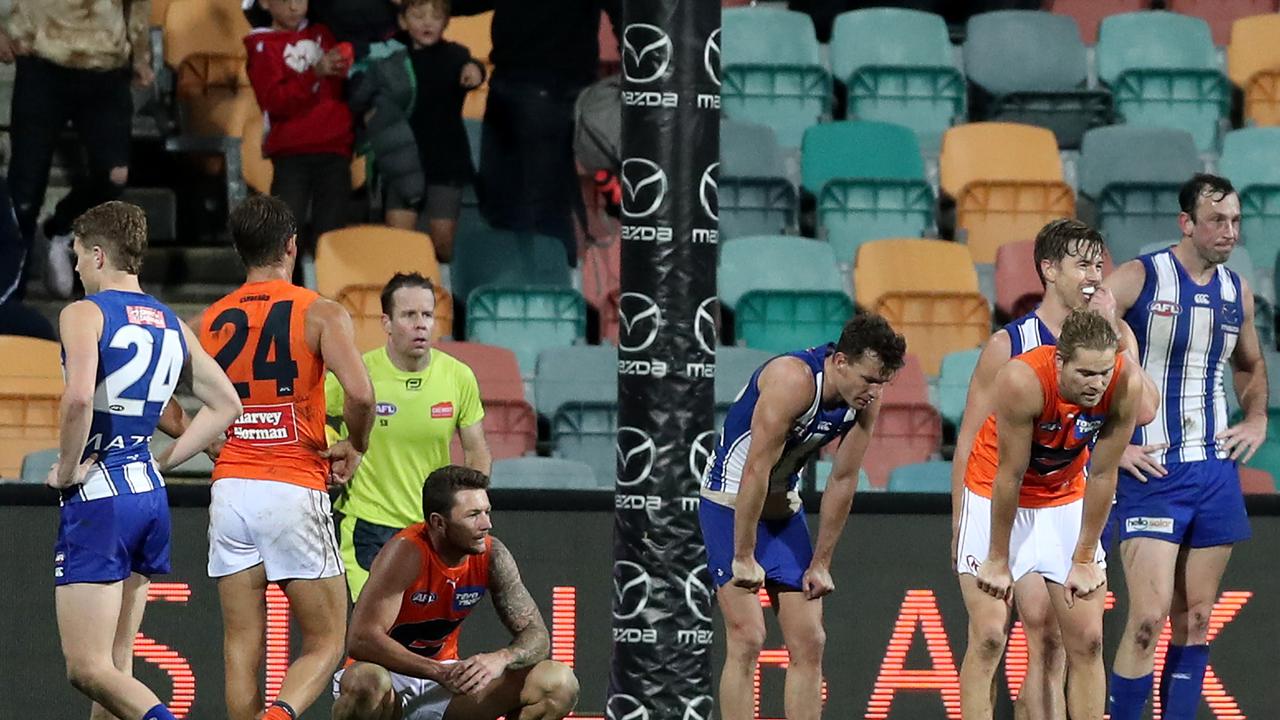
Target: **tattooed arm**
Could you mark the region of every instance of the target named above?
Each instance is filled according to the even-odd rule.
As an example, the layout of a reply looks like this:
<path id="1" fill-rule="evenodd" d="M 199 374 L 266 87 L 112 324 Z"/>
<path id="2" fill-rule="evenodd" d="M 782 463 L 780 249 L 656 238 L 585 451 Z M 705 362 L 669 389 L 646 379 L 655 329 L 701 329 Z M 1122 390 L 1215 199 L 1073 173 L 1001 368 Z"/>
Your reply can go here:
<path id="1" fill-rule="evenodd" d="M 548 658 L 550 645 L 549 634 L 538 608 L 522 581 L 513 556 L 501 541 L 493 537 L 490 556 L 489 586 L 496 612 L 502 622 L 513 635 L 513 640 L 507 647 L 494 652 L 475 655 L 454 665 L 449 674 L 453 684 L 467 694 L 476 694 L 505 671 L 531 667 Z"/>

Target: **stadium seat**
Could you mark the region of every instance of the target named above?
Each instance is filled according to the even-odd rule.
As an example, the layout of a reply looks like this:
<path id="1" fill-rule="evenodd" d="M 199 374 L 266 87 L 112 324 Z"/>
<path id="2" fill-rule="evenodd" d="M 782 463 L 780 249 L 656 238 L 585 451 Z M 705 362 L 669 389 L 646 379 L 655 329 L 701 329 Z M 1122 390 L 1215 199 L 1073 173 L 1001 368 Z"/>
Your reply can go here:
<path id="1" fill-rule="evenodd" d="M 526 399 L 518 362 L 513 352 L 505 348 L 477 343 L 452 341 L 434 342 L 434 348 L 463 362 L 472 370 L 476 378 L 485 412 L 483 427 L 487 443 L 494 458 L 519 457 L 536 449 L 537 431 L 537 419 L 532 406 Z M 454 435 L 450 452 L 456 462 L 461 462 L 463 457 L 460 440 Z"/>
<path id="2" fill-rule="evenodd" d="M 1239 468 L 1240 480 L 1244 495 L 1268 495 L 1277 493 L 1275 476 L 1267 470 L 1247 466 Z"/>
<path id="3" fill-rule="evenodd" d="M 514 350 L 524 375 L 532 377 L 538 352 L 543 348 L 577 343 L 584 340 L 586 319 L 585 302 L 578 292 L 568 287 L 487 285 L 473 290 L 466 306 L 467 340 L 504 346 Z"/>
<path id="4" fill-rule="evenodd" d="M 942 460 L 934 460 L 895 467 L 890 474 L 887 487 L 888 492 L 901 492 L 947 494 L 951 493 L 951 462 Z"/>
<path id="5" fill-rule="evenodd" d="M 1111 98 L 1106 89 L 1087 89 L 1088 65 L 1085 48 L 1074 22 L 1067 17 L 1034 10 L 1006 10 L 975 15 L 967 22 L 964 48 L 965 74 L 974 87 L 969 115 L 974 119 L 1021 123 L 1051 128 L 1061 148 L 1078 148 L 1083 134 L 1088 128 L 1106 124 L 1111 120 Z"/>
<path id="6" fill-rule="evenodd" d="M 826 491 L 827 482 L 834 466 L 834 462 L 830 460 L 814 460 L 813 464 L 814 490 L 821 492 Z M 872 485 L 864 468 L 859 468 L 857 485 L 855 489 L 856 493 L 881 491 L 884 489 Z"/>
<path id="7" fill-rule="evenodd" d="M 984 122 L 955 126 L 944 134 L 940 159 L 940 181 L 943 191 L 955 200 L 957 235 L 963 233 L 975 263 L 993 263 L 998 246 L 1032 237 L 1047 221 L 1075 215 L 1075 199 L 1070 187 L 1065 183 L 1057 145 L 1052 132 L 1044 128 L 1008 123 Z"/>
<path id="8" fill-rule="evenodd" d="M 491 481 L 493 489 L 558 490 L 591 490 L 597 487 L 596 480 L 590 467 L 578 462 L 556 458 L 534 457 L 494 460 L 491 471 Z"/>
<path id="9" fill-rule="evenodd" d="M 1096 49 L 1098 76 L 1113 92 L 1116 112 L 1127 125 L 1181 129 L 1191 133 L 1200 152 L 1216 150 L 1220 123 L 1227 115 L 1231 96 L 1226 80 L 1219 69 L 1216 52 L 1207 23 L 1197 18 L 1161 11 L 1116 14 L 1103 20 Z"/>
<path id="10" fill-rule="evenodd" d="M 596 309 L 600 320 L 600 334 L 601 342 L 617 343 L 619 318 L 618 309 L 618 300 L 620 292 L 621 249 L 620 229 L 616 224 L 606 237 L 598 235 L 581 245 L 580 263 L 583 295 L 588 304 Z"/>
<path id="11" fill-rule="evenodd" d="M 617 475 L 617 461 L 618 407 L 616 401 L 604 402 L 587 402 L 571 401 L 561 405 L 551 418 L 551 436 L 554 456 L 578 461 L 591 467 L 597 483 L 602 487 L 612 487 Z"/>
<path id="12" fill-rule="evenodd" d="M 843 290 L 812 291 L 802 290 L 752 290 L 741 296 L 735 309 L 735 338 L 747 346 L 777 353 L 823 344 L 837 339 L 844 325 L 854 313 L 853 303 Z"/>
<path id="13" fill-rule="evenodd" d="M 1232 82 L 1243 91 L 1243 115 L 1246 122 L 1261 126 L 1280 126 L 1280 15 L 1271 14 L 1241 18 L 1235 21 L 1231 34 L 1231 42 L 1227 49 L 1227 71 Z"/>
<path id="14" fill-rule="evenodd" d="M 721 159 L 717 189 L 720 238 L 727 239 L 752 235 L 784 233 L 795 230 L 797 223 L 798 196 L 796 189 L 787 178 L 783 157 L 773 130 L 767 126 L 725 119 L 720 125 Z"/>
<path id="15" fill-rule="evenodd" d="M 1272 407 L 1268 409 L 1267 438 L 1247 464 L 1248 467 L 1259 469 L 1274 473 L 1280 470 L 1280 408 Z M 1238 416 L 1233 422 L 1239 421 Z"/>
<path id="16" fill-rule="evenodd" d="M 458 302 L 465 305 L 474 291 L 483 285 L 523 285 L 567 288 L 571 286 L 570 269 L 562 240 L 545 236 L 495 229 L 484 223 L 461 229 L 456 239 L 450 274 L 452 289 Z"/>
<path id="17" fill-rule="evenodd" d="M 966 88 L 963 75 L 954 63 L 947 27 L 942 17 L 931 13 L 895 8 L 869 8 L 839 14 L 835 19 L 830 46 L 830 58 L 833 74 L 847 89 L 847 114 L 850 118 L 896 123 L 909 127 L 920 136 L 922 144 L 935 151 L 943 132 L 957 120 L 965 117 Z"/>
<path id="18" fill-rule="evenodd" d="M 715 395 L 716 427 L 717 431 L 722 427 L 729 408 L 750 379 L 755 370 L 773 357 L 774 353 L 749 347 L 721 346 L 716 350 Z"/>
<path id="19" fill-rule="evenodd" d="M 618 396 L 617 372 L 618 368 L 618 350 L 611 346 L 574 345 L 574 346 L 547 348 L 538 353 L 533 382 L 534 399 L 539 414 L 550 420 L 563 405 L 572 402 L 608 404 L 616 404 Z"/>
<path id="20" fill-rule="evenodd" d="M 270 194 L 274 173 L 273 161 L 263 155 L 262 146 L 264 139 L 264 116 L 260 112 L 247 117 L 243 130 L 239 133 L 241 174 L 247 186 L 259 194 Z M 365 181 L 365 156 L 355 156 L 350 167 L 353 190 L 362 187 Z"/>
<path id="21" fill-rule="evenodd" d="M 925 372 L 935 376 L 940 370 L 942 359 L 949 352 L 977 347 L 987 339 L 991 325 L 990 308 L 978 288 L 978 277 L 964 245 L 937 240 L 913 239 L 890 239 L 866 243 L 860 248 L 854 272 L 858 306 L 882 314 L 895 329 L 906 337 L 909 349 L 917 356 Z"/>
<path id="22" fill-rule="evenodd" d="M 1037 306 L 1043 297 L 1044 289 L 1034 268 L 1034 239 L 1002 245 L 997 252 L 995 266 L 996 309 L 1002 316 L 1010 319 L 1019 317 Z"/>
<path id="23" fill-rule="evenodd" d="M 1227 46 L 1231 38 L 1233 23 L 1242 18 L 1277 12 L 1277 0 L 1166 0 L 1165 7 L 1169 11 L 1200 18 L 1209 25 L 1214 44 L 1218 46 Z"/>
<path id="24" fill-rule="evenodd" d="M 1224 136 L 1223 151 L 1218 164 L 1218 172 L 1231 180 L 1239 193 L 1242 214 L 1241 227 L 1241 241 L 1248 249 L 1257 267 L 1267 272 L 1276 265 L 1277 258 L 1280 254 L 1280 127 L 1239 129 Z"/>
<path id="25" fill-rule="evenodd" d="M 800 289 L 811 291 L 843 291 L 844 287 L 831 247 L 825 242 L 793 236 L 756 236 L 733 240 L 722 245 L 717 276 L 718 294 L 722 307 L 734 309 L 743 295 L 753 290 L 773 290 L 784 292 Z"/>
<path id="26" fill-rule="evenodd" d="M 445 39 L 461 44 L 467 47 L 473 57 L 485 66 L 485 82 L 467 94 L 463 107 L 463 118 L 479 120 L 483 118 L 488 96 L 488 80 L 492 75 L 494 67 L 490 58 L 492 50 L 491 30 L 493 11 L 489 11 L 473 16 L 452 16 L 444 33 Z"/>
<path id="27" fill-rule="evenodd" d="M 968 386 L 981 354 L 981 347 L 947 353 L 943 358 L 937 383 L 936 404 L 944 421 L 956 428 L 960 425 L 966 403 Z"/>
<path id="28" fill-rule="evenodd" d="M 242 40 L 251 30 L 237 0 L 172 0 L 166 9 L 163 28 L 164 60 L 175 76 L 175 92 L 178 103 L 180 127 L 185 135 L 238 137 L 250 116 L 259 112 L 245 68 L 247 55 Z"/>
<path id="29" fill-rule="evenodd" d="M 317 292 L 343 304 L 351 314 L 355 325 L 357 345 L 363 352 L 385 344 L 386 336 L 381 324 L 382 312 L 380 298 L 383 287 L 398 272 L 419 272 L 433 282 L 436 301 L 434 339 L 453 335 L 453 299 L 442 283 L 440 270 L 430 238 L 421 233 L 376 225 L 360 225 L 327 232 L 318 239 L 316 254 Z"/>
<path id="30" fill-rule="evenodd" d="M 1084 45 L 1093 46 L 1097 41 L 1099 24 L 1103 18 L 1112 15 L 1145 10 L 1151 8 L 1150 0 L 1047 0 L 1044 8 L 1055 13 L 1070 16 L 1076 21 Z"/>
<path id="31" fill-rule="evenodd" d="M 19 478 L 22 483 L 43 484 L 46 480 L 51 469 L 58 459 L 60 451 L 57 447 L 27 453 L 22 459 Z M 0 473 L 1 478 L 4 473 Z"/>
<path id="32" fill-rule="evenodd" d="M 60 402 L 64 387 L 60 346 L 57 342 L 25 337 L 0 335 L 0 357 L 6 358 L 0 365 L 0 477 L 20 478 L 21 463 L 27 453 L 58 445 Z"/>
<path id="33" fill-rule="evenodd" d="M 891 470 L 899 466 L 929 460 L 938 451 L 941 438 L 941 420 L 938 410 L 929 403 L 927 383 L 920 360 L 913 354 L 908 354 L 906 364 L 885 388 L 881 397 L 881 407 L 872 439 L 864 457 L 863 464 L 873 486 L 886 487 Z"/>
<path id="34" fill-rule="evenodd" d="M 802 186 L 817 199 L 817 220 L 820 231 L 832 245 L 838 261 L 845 266 L 851 266 L 859 244 L 874 239 L 919 235 L 932 226 L 935 200 L 927 180 L 924 163 L 916 136 L 909 128 L 895 124 L 865 121 L 845 121 L 813 126 L 805 132 L 801 151 Z"/>
<path id="35" fill-rule="evenodd" d="M 821 60 L 819 47 L 811 19 L 803 13 L 767 7 L 726 8 L 722 14 L 722 37 L 721 104 L 726 117 L 764 124 L 776 130 L 779 143 L 786 147 L 799 147 L 804 130 L 829 113 L 831 102 L 831 80 Z"/>
<path id="36" fill-rule="evenodd" d="M 1199 158 L 1192 136 L 1184 130 L 1150 127 L 1112 126 L 1089 131 L 1084 139 L 1079 167 L 1081 194 L 1091 199 L 1096 207 L 1097 226 L 1106 239 L 1113 261 L 1118 264 L 1136 257 L 1144 243 L 1173 241 L 1181 235 L 1176 221 L 1179 210 L 1177 192 L 1182 183 L 1200 170 Z"/>

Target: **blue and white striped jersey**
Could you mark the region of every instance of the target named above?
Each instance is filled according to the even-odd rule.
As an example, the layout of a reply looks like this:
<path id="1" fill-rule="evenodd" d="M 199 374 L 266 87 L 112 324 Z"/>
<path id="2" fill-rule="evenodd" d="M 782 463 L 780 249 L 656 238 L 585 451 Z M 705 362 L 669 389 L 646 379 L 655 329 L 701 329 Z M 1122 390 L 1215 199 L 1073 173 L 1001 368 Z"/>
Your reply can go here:
<path id="1" fill-rule="evenodd" d="M 1032 311 L 1010 322 L 1003 327 L 1010 337 L 1010 358 L 1019 355 L 1042 345 L 1056 345 L 1056 338 L 1034 311 Z"/>

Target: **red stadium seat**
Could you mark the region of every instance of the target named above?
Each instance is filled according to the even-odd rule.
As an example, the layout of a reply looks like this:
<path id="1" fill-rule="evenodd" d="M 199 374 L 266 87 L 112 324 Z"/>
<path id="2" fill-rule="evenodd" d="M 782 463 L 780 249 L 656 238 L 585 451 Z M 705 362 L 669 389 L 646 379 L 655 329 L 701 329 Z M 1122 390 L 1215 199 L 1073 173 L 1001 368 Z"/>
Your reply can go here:
<path id="1" fill-rule="evenodd" d="M 1261 469 L 1241 466 L 1239 470 L 1242 489 L 1245 495 L 1256 494 L 1275 494 L 1277 491 L 1275 477 L 1270 473 Z"/>
<path id="2" fill-rule="evenodd" d="M 495 401 L 509 402 L 526 400 L 522 378 L 515 354 L 507 348 L 479 343 L 455 341 L 438 341 L 434 346 L 439 350 L 461 361 L 473 370 L 480 389 L 481 397 L 484 402 Z"/>
<path id="3" fill-rule="evenodd" d="M 436 348 L 468 365 L 475 374 L 485 412 L 483 427 L 489 448 L 494 459 L 520 457 L 535 449 L 537 434 L 536 414 L 526 398 L 518 364 L 514 353 L 508 349 L 479 343 L 442 341 L 435 344 Z M 455 436 L 451 444 L 451 454 L 454 461 L 461 463 L 463 458 L 460 440 Z"/>
<path id="4" fill-rule="evenodd" d="M 995 266 L 996 309 L 1009 318 L 1016 318 L 1033 309 L 1041 301 L 1044 291 L 1034 267 L 1034 241 L 1029 240 L 1002 245 L 997 251 Z"/>
<path id="5" fill-rule="evenodd" d="M 536 413 L 528 402 L 521 400 L 512 402 L 494 401 L 484 401 L 485 416 L 482 422 L 487 445 L 494 460 L 499 460 L 520 457 L 535 450 L 537 433 Z M 454 463 L 462 464 L 464 457 L 460 441 L 456 434 L 451 442 L 451 458 Z"/>
<path id="6" fill-rule="evenodd" d="M 1110 15 L 1147 10 L 1151 7 L 1150 0 L 1046 0 L 1044 8 L 1054 13 L 1070 16 L 1076 20 L 1083 42 L 1087 45 L 1094 45 L 1097 40 L 1099 23 L 1104 18 Z"/>
<path id="7" fill-rule="evenodd" d="M 1167 0 L 1166 5 L 1167 10 L 1200 18 L 1209 23 L 1214 44 L 1220 47 L 1227 45 L 1230 40 L 1232 24 L 1238 19 L 1250 16 L 1277 12 L 1277 0 Z"/>

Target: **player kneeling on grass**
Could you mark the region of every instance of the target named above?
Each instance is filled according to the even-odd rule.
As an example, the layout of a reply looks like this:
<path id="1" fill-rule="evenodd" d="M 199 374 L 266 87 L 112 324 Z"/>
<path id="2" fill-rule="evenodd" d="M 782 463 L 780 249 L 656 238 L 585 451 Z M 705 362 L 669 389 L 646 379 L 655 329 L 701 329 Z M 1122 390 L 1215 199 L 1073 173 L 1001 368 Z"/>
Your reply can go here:
<path id="1" fill-rule="evenodd" d="M 559 720 L 573 710 L 578 698 L 578 682 L 569 667 L 548 659 L 549 634 L 538 609 L 520 577 L 516 563 L 506 546 L 491 535 L 488 476 L 469 468 L 450 465 L 429 474 L 422 492 L 425 521 L 401 531 L 379 552 L 352 615 L 347 641 L 352 664 L 335 674 L 334 720 L 491 720 L 504 716 L 521 720 Z M 459 660 L 458 640 L 461 624 L 489 591 L 498 616 L 514 637 L 508 647 Z"/>

